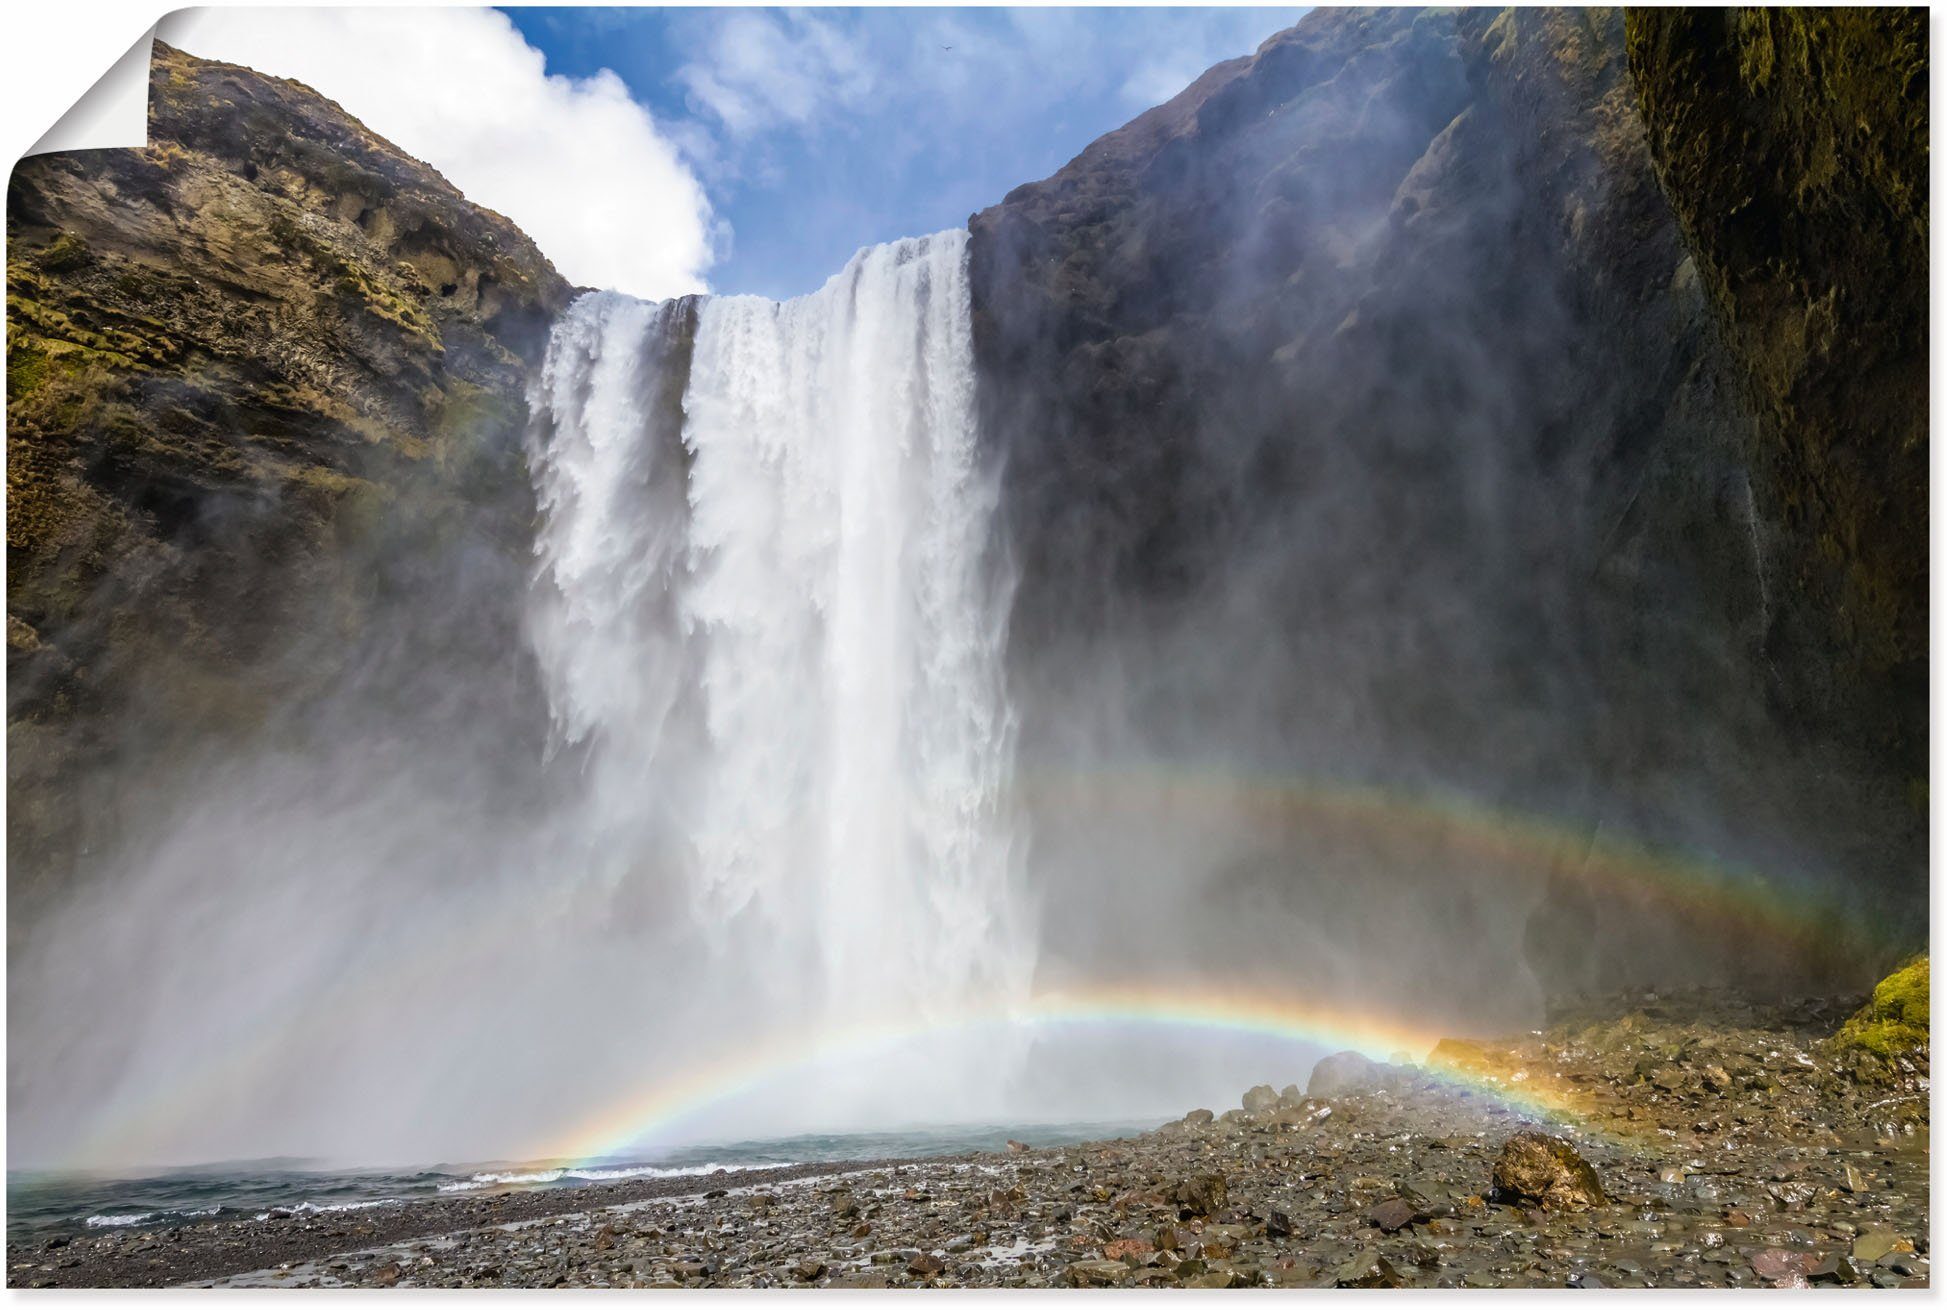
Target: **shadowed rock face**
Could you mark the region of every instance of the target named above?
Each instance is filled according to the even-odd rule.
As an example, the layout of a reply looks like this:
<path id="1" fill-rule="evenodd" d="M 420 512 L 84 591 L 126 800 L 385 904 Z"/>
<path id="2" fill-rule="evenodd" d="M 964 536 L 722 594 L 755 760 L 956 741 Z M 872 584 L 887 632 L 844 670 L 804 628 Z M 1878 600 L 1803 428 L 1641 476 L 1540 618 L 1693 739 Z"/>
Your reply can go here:
<path id="1" fill-rule="evenodd" d="M 1762 430 L 1756 454 L 1761 502 L 1780 526 L 1779 611 L 1766 640 L 1798 701 L 1861 744 L 1898 759 L 1915 785 L 1925 786 L 1927 732 L 1927 266 L 1928 38 L 1924 11 L 1895 9 L 1630 10 L 1627 46 L 1653 154 Z"/>
<path id="2" fill-rule="evenodd" d="M 1764 873 L 1752 895 L 1813 888 L 1871 926 L 1753 947 L 1719 921 L 1707 929 L 1613 880 L 1591 884 L 1588 848 L 1570 841 L 1517 878 L 1469 887 L 1447 854 L 1412 860 L 1347 856 L 1368 834 L 1321 852 L 1306 831 L 1269 836 L 1217 871 L 1216 897 L 1245 908 L 1271 897 L 1348 935 L 1260 942 L 1265 953 L 1388 957 L 1401 990 L 1491 979 L 1519 956 L 1545 990 L 1687 973 L 1792 983 L 1833 968 L 1863 982 L 1880 933 L 1919 932 L 1925 826 L 1898 763 L 1838 728 L 1804 689 L 1823 680 L 1824 648 L 1774 644 L 1804 529 L 1767 496 L 1753 413 L 1712 319 L 1709 288 L 1653 168 L 1618 11 L 1318 11 L 971 221 L 984 429 L 1005 459 L 1005 500 L 1021 572 L 1013 648 L 1030 771 L 1131 751 L 1181 767 L 1345 779 L 1563 818 L 1571 828 L 1687 849 Z M 1038 816 L 1037 847 L 1052 866 L 1141 858 L 1056 813 Z M 1454 937 L 1477 932 L 1470 959 L 1399 946 Z M 1905 402 L 1924 411 L 1924 384 L 1908 379 Z"/>
<path id="3" fill-rule="evenodd" d="M 293 721 L 310 695 L 349 677 L 373 679 L 379 716 L 474 696 L 495 705 L 524 677 L 514 626 L 531 502 L 521 455 L 525 376 L 571 289 L 525 236 L 305 87 L 156 45 L 148 147 L 32 157 L 15 168 L 8 191 L 8 425 L 9 887 L 18 904 L 58 879 L 72 850 L 112 837 L 129 773 L 158 795 L 190 767 L 190 746 Z M 464 661 L 498 645 L 485 670 Z M 481 675 L 470 692 L 459 666 Z M 384 622 L 410 610 L 414 626 Z"/>

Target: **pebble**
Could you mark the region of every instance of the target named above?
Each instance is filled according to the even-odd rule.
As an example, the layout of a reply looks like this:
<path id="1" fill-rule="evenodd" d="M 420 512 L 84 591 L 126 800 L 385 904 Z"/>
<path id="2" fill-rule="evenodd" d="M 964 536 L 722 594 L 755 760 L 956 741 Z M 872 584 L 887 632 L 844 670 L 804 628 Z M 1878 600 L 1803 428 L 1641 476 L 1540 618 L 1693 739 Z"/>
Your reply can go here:
<path id="1" fill-rule="evenodd" d="M 1707 996 L 1689 1011 L 1671 994 L 1631 1008 L 1566 1016 L 1536 1034 L 1464 1044 L 1470 1078 L 1439 1077 L 1397 1061 L 1380 1071 L 1342 1060 L 1334 1073 L 1357 1085 L 1321 1101 L 1264 1092 L 1297 1072 L 1269 1069 L 1250 1099 L 1262 1110 L 1192 1114 L 1131 1139 L 861 1167 L 846 1173 L 727 1186 L 357 1248 L 197 1286 L 615 1287 L 1541 1287 L 1928 1286 L 1927 1097 L 1885 1104 L 1906 1089 L 1859 1086 L 1824 1060 L 1819 1043 L 1844 1010 L 1745 1007 Z M 1580 1209 L 1550 1203 L 1551 1186 L 1516 1194 L 1496 1179 L 1511 1147 L 1595 1187 Z M 12 1248 L 9 1282 L 23 1286 L 53 1275 L 60 1258 L 92 1259 L 115 1236 L 76 1238 L 68 1249 Z M 1486 1090 L 1523 1072 L 1521 1101 L 1502 1101 Z M 1760 1071 L 1775 1075 L 1768 1091 L 1749 1090 Z M 1532 1092 L 1565 1112 L 1537 1110 Z"/>

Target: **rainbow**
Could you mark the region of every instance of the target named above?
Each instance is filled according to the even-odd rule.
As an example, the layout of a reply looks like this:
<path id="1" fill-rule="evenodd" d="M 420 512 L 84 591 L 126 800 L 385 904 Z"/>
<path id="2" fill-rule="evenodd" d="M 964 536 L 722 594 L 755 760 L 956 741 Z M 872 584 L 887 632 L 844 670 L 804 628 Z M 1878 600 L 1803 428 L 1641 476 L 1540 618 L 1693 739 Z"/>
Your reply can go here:
<path id="1" fill-rule="evenodd" d="M 1424 1058 L 1423 1069 L 1446 1082 L 1478 1090 L 1517 1112 L 1552 1121 L 1579 1119 L 1572 1102 L 1553 1090 L 1511 1082 L 1444 1060 L 1429 1060 L 1441 1035 L 1340 1006 L 1303 1002 L 1266 992 L 1191 983 L 1179 987 L 1151 983 L 1104 985 L 1042 993 L 1016 1005 L 967 1010 L 933 1018 L 869 1022 L 816 1034 L 790 1033 L 752 1043 L 626 1094 L 534 1153 L 536 1159 L 582 1162 L 615 1158 L 666 1138 L 686 1119 L 714 1105 L 802 1075 L 829 1061 L 859 1059 L 923 1037 L 983 1030 L 1043 1030 L 1077 1026 L 1134 1026 L 1258 1036 L 1311 1048 L 1350 1049 L 1384 1061 L 1402 1052 Z"/>
<path id="2" fill-rule="evenodd" d="M 1162 767 L 1034 771 L 1021 780 L 1026 803 L 1063 812 L 1086 808 L 1165 819 L 1178 811 L 1249 820 L 1258 824 L 1337 823 L 1391 841 L 1418 840 L 1441 850 L 1467 852 L 1493 868 L 1543 881 L 1561 877 L 1596 894 L 1639 899 L 1747 937 L 1755 935 L 1795 950 L 1837 960 L 1864 955 L 1883 935 L 1856 910 L 1798 880 L 1603 834 L 1600 825 L 1569 823 L 1511 810 L 1494 810 L 1459 793 L 1421 793 L 1305 775 L 1254 775 L 1209 768 L 1191 769 Z"/>
<path id="3" fill-rule="evenodd" d="M 1696 857 L 1590 833 L 1588 828 L 1480 806 L 1461 797 L 1415 794 L 1319 778 L 1127 769 L 1025 773 L 1016 784 L 1029 807 L 1136 812 L 1154 820 L 1182 810 L 1261 823 L 1344 824 L 1384 841 L 1413 838 L 1443 851 L 1464 850 L 1498 873 L 1537 881 L 1563 876 L 1598 893 L 1651 900 L 1682 920 L 1845 959 L 1875 938 L 1863 922 L 1835 904 L 1786 883 Z M 1426 1052 L 1439 1035 L 1407 1029 L 1386 1016 L 1356 1013 L 1261 992 L 1155 981 L 1049 992 L 1009 1009 L 860 1024 L 814 1035 L 787 1033 L 755 1040 L 619 1098 L 536 1156 L 582 1159 L 616 1153 L 719 1101 L 726 1101 L 795 1069 L 895 1045 L 937 1030 L 1115 1024 L 1255 1034 L 1306 1045 L 1356 1049 L 1383 1059 L 1394 1051 Z M 129 1090 L 67 1154 L 77 1164 L 126 1163 L 147 1143 L 200 1110 L 212 1090 L 244 1082 L 279 1058 L 302 1028 L 282 1011 L 267 1014 L 225 1054 L 164 1085 Z M 310 1008 L 339 1015 L 381 1017 L 410 980 L 504 945 L 511 949 L 532 930 L 532 916 L 486 899 L 445 916 L 433 932 L 418 924 L 417 950 L 395 951 L 395 965 L 350 973 L 318 993 Z M 1539 1094 L 1442 1070 L 1536 1113 L 1565 1113 L 1536 1099 Z"/>

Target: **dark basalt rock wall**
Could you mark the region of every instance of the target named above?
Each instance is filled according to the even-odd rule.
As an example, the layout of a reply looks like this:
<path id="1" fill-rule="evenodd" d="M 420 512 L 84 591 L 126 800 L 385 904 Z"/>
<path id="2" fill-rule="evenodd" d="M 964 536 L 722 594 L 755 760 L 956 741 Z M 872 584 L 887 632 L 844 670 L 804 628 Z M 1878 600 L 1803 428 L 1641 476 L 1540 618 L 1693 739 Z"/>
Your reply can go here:
<path id="1" fill-rule="evenodd" d="M 524 674 L 515 632 L 532 504 L 521 454 L 525 378 L 571 289 L 525 236 L 305 87 L 156 45 L 148 148 L 36 156 L 15 167 L 8 191 L 8 550 L 9 890 L 18 909 L 64 878 L 75 850 L 105 847 L 143 796 L 164 796 L 194 771 L 197 748 L 273 729 L 294 745 L 324 689 L 362 679 L 377 718 L 476 698 L 498 706 Z M 469 688 L 453 666 L 496 647 L 502 652 Z"/>
<path id="2" fill-rule="evenodd" d="M 1913 785 L 1924 789 L 1927 770 L 1928 520 L 1928 36 L 1924 9 L 1632 9 L 1627 21 L 1628 49 L 1653 157 L 1697 263 L 1742 385 L 1759 417 L 1758 486 L 1769 517 L 1780 525 L 1779 610 L 1768 640 L 1797 700 L 1826 725 L 1902 762 Z"/>
<path id="3" fill-rule="evenodd" d="M 1061 769 L 1127 748 L 1182 767 L 1318 777 L 1471 800 L 1764 873 L 1752 895 L 1818 895 L 1894 934 L 1924 922 L 1924 817 L 1884 755 L 1860 751 L 1799 695 L 1821 655 L 1768 640 L 1799 581 L 1779 554 L 1798 528 L 1774 511 L 1752 453 L 1756 421 L 1711 313 L 1709 281 L 1657 181 L 1617 10 L 1318 11 L 972 220 L 977 345 L 986 432 L 1001 456 L 1020 582 L 1014 630 L 1028 769 Z M 1572 841 L 1534 887 L 1442 902 L 1445 926 L 1528 914 L 1522 949 L 1545 987 L 1692 971 L 1784 980 L 1831 968 L 1870 977 L 1859 939 L 1727 952 L 1721 925 L 1694 940 L 1669 906 L 1645 911 L 1616 887 L 1589 888 Z M 1345 869 L 1276 845 L 1217 875 L 1251 905 L 1274 883 L 1323 921 L 1357 925 L 1374 888 L 1344 891 Z M 1108 858 L 1062 826 L 1053 815 L 1050 860 Z M 1108 737 L 1074 730 L 1072 707 L 1093 705 Z M 1340 942 L 1353 954 L 1363 933 L 1414 937 L 1398 917 Z M 1429 885 L 1397 886 L 1407 919 Z M 1428 967 L 1427 984 L 1455 977 L 1449 960 Z"/>

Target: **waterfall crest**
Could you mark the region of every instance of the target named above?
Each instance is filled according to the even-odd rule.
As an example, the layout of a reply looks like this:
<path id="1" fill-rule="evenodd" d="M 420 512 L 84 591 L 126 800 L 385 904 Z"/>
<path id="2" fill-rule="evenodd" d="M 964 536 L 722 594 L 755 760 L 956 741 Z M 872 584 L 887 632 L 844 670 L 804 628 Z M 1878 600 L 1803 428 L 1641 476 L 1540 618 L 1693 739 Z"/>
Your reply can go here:
<path id="1" fill-rule="evenodd" d="M 1017 897 L 1009 789 L 1015 733 L 1000 667 L 1010 586 L 992 542 L 996 487 L 976 442 L 966 232 L 954 231 L 863 250 L 817 293 L 781 303 L 743 296 L 647 304 L 605 292 L 582 297 L 557 326 L 536 390 L 532 466 L 542 514 L 530 629 L 552 707 L 558 747 L 582 752 L 583 875 L 607 885 L 646 880 L 687 908 L 684 928 L 711 943 L 710 966 L 782 1013 L 837 1023 L 899 1011 L 924 1014 L 1022 993 L 1032 953 Z"/>

